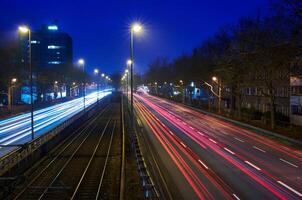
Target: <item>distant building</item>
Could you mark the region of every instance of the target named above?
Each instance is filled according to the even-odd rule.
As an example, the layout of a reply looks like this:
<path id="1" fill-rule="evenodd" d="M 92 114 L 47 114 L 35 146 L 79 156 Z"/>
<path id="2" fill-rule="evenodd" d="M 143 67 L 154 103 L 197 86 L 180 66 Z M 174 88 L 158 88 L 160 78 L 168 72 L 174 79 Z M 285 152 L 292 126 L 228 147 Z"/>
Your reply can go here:
<path id="1" fill-rule="evenodd" d="M 60 31 L 57 25 L 44 25 L 40 30 L 32 32 L 31 40 L 32 50 L 32 63 L 34 68 L 37 69 L 50 68 L 58 66 L 59 67 L 63 67 L 68 65 L 72 63 L 73 56 L 72 43 L 72 38 L 66 33 Z M 28 36 L 20 33 L 20 49 L 21 63 L 28 64 Z"/>
<path id="2" fill-rule="evenodd" d="M 301 75 L 299 76 L 291 76 L 290 82 L 291 88 L 290 102 L 291 108 L 290 118 L 292 124 L 301 125 L 302 123 L 302 77 Z"/>
<path id="3" fill-rule="evenodd" d="M 37 75 L 41 72 L 50 70 L 54 69 L 58 70 L 69 67 L 72 63 L 73 59 L 73 55 L 72 38 L 66 33 L 60 31 L 57 25 L 52 24 L 50 25 L 43 25 L 38 31 L 32 30 L 31 34 L 32 56 L 32 63 L 34 83 L 33 89 L 34 93 L 34 101 L 36 101 L 39 97 L 44 99 L 44 100 L 56 98 L 53 92 L 53 86 L 47 86 L 46 91 L 46 93 L 37 95 L 38 89 L 36 83 L 35 85 Z M 24 69 L 28 69 L 29 57 L 28 39 L 28 35 L 19 33 L 19 41 L 20 51 L 19 56 L 20 64 L 24 65 Z M 25 103 L 30 103 L 29 85 L 27 81 L 21 88 L 20 100 Z M 61 94 L 65 94 L 64 90 Z M 65 96 L 61 95 L 60 97 Z"/>

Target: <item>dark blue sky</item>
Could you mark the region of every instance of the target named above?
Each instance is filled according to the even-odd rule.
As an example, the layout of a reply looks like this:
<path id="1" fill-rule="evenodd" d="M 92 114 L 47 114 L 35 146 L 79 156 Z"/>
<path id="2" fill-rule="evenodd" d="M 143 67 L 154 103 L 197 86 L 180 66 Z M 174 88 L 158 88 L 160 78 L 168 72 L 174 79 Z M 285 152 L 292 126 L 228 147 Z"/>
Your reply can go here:
<path id="1" fill-rule="evenodd" d="M 73 37 L 74 51 L 74 59 L 81 57 L 85 58 L 88 67 L 91 71 L 96 66 L 106 73 L 111 73 L 118 70 L 123 70 L 127 59 L 129 55 L 129 41 L 128 26 L 134 21 L 140 21 L 145 25 L 145 30 L 143 34 L 135 38 L 135 47 L 134 51 L 135 61 L 135 70 L 139 72 L 143 72 L 151 61 L 159 56 L 165 56 L 172 59 L 184 53 L 190 53 L 193 48 L 198 46 L 206 39 L 212 35 L 222 27 L 226 25 L 235 24 L 241 16 L 246 16 L 255 15 L 260 9 L 264 14 L 268 8 L 268 0 L 150 0 L 108 0 L 104 1 L 100 0 L 0 0 L 0 29 L 14 33 L 19 24 L 27 24 L 34 28 L 39 28 L 42 24 L 50 22 L 54 19 L 58 20 L 60 30 L 68 33 Z"/>

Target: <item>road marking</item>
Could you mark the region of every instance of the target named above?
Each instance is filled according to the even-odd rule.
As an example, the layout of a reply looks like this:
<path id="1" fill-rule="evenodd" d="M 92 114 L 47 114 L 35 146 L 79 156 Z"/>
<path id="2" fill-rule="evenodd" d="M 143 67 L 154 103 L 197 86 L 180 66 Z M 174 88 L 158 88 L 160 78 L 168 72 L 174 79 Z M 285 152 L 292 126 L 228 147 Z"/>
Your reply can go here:
<path id="1" fill-rule="evenodd" d="M 253 147 L 253 148 L 258 150 L 264 153 L 266 153 L 266 151 L 258 147 L 254 146 Z"/>
<path id="2" fill-rule="evenodd" d="M 185 125 L 187 124 L 185 122 L 181 122 Z"/>
<path id="3" fill-rule="evenodd" d="M 234 155 L 235 153 L 227 148 L 225 146 L 224 148 L 225 150 Z"/>
<path id="4" fill-rule="evenodd" d="M 235 194 L 232 195 L 238 200 L 240 200 L 240 198 Z"/>
<path id="5" fill-rule="evenodd" d="M 194 128 L 190 126 L 190 129 L 194 130 Z"/>
<path id="6" fill-rule="evenodd" d="M 214 140 L 210 139 L 209 139 L 210 141 L 216 144 L 218 143 Z"/>
<path id="7" fill-rule="evenodd" d="M 207 170 L 208 168 L 199 158 L 198 162 L 202 164 Z"/>
<path id="8" fill-rule="evenodd" d="M 287 185 L 281 181 L 277 181 L 278 183 L 285 187 L 299 196 L 302 197 L 302 194 L 297 191 L 291 187 Z"/>
<path id="9" fill-rule="evenodd" d="M 248 164 L 259 171 L 262 170 L 260 168 L 253 164 L 248 161 L 246 161 L 244 162 Z"/>
<path id="10" fill-rule="evenodd" d="M 183 147 L 186 148 L 187 146 L 182 142 L 180 142 Z"/>
<path id="11" fill-rule="evenodd" d="M 225 132 L 220 132 L 226 135 L 230 135 L 229 134 Z"/>
<path id="12" fill-rule="evenodd" d="M 172 135 L 174 135 L 172 131 L 170 131 L 168 132 Z"/>
<path id="13" fill-rule="evenodd" d="M 298 168 L 298 166 L 288 161 L 281 158 L 280 159 L 280 160 L 294 167 Z"/>
<path id="14" fill-rule="evenodd" d="M 204 134 L 198 131 L 197 133 L 203 136 L 204 136 Z"/>
<path id="15" fill-rule="evenodd" d="M 238 138 L 234 137 L 235 139 L 241 142 L 245 142 L 244 141 Z"/>

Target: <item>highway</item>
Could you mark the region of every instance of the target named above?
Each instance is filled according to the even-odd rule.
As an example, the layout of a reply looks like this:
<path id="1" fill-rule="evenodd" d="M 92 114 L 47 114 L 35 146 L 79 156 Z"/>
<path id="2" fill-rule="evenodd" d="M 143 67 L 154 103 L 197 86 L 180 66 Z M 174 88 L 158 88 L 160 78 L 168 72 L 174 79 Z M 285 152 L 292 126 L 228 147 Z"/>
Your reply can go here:
<path id="1" fill-rule="evenodd" d="M 45 108 L 34 111 L 34 136 L 36 137 L 48 131 L 80 112 L 84 109 L 84 105 L 83 98 L 81 97 L 70 101 L 58 104 Z M 0 156 L 5 154 L 13 148 L 9 145 L 17 145 L 23 144 L 31 140 L 31 126 L 30 113 L 26 113 L 17 116 L 6 119 L 0 121 L 0 145 L 3 145 L 0 148 Z M 87 108 L 99 100 L 108 95 L 111 94 L 111 90 L 107 89 L 102 91 L 90 93 L 85 98 L 85 107 Z M 2 147 L 6 145 L 10 147 Z"/>
<path id="2" fill-rule="evenodd" d="M 300 150 L 287 146 L 251 131 L 219 119 L 201 113 L 195 110 L 176 103 L 146 94 L 142 95 L 135 94 L 135 107 L 137 114 L 148 131 L 148 137 L 159 157 L 158 161 L 163 174 L 163 178 L 167 185 L 173 199 L 302 199 L 302 153 Z"/>

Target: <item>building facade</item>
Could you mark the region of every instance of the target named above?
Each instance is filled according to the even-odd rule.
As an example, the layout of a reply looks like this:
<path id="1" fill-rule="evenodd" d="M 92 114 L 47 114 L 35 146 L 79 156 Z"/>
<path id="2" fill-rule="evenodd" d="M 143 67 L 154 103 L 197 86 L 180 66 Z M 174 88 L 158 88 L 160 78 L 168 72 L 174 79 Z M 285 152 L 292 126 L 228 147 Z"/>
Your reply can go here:
<path id="1" fill-rule="evenodd" d="M 32 63 L 34 68 L 37 69 L 49 68 L 58 67 L 63 67 L 69 64 L 72 64 L 73 55 L 72 42 L 72 38 L 66 33 L 60 31 L 57 25 L 44 25 L 41 29 L 37 31 L 33 31 L 31 35 L 32 55 Z M 28 43 L 28 36 L 20 33 L 20 38 L 21 62 L 26 64 L 29 60 Z"/>
<path id="2" fill-rule="evenodd" d="M 68 70 L 66 69 L 71 66 L 73 61 L 73 55 L 72 38 L 66 33 L 60 31 L 58 26 L 53 24 L 48 25 L 44 25 L 38 30 L 33 30 L 31 33 L 31 53 L 33 73 L 33 79 L 34 83 L 33 87 L 34 95 L 34 101 L 41 99 L 41 101 L 47 101 L 55 97 L 54 91 L 55 87 L 53 83 L 44 83 L 47 81 L 41 82 L 37 85 L 38 78 L 43 74 L 44 76 L 50 72 L 55 72 L 60 75 L 64 76 L 64 72 Z M 19 55 L 20 65 L 24 65 L 24 69 L 28 69 L 29 57 L 29 50 L 28 35 L 20 33 L 19 36 L 19 41 L 20 51 Z M 29 98 L 29 85 L 28 80 L 21 88 L 20 97 L 21 101 L 25 103 L 30 103 Z M 47 77 L 51 79 L 54 75 L 51 77 Z"/>
<path id="3" fill-rule="evenodd" d="M 291 123 L 302 126 L 302 75 L 295 75 L 297 76 L 292 76 L 290 81 L 291 89 L 290 101 L 291 109 L 290 115 Z"/>

